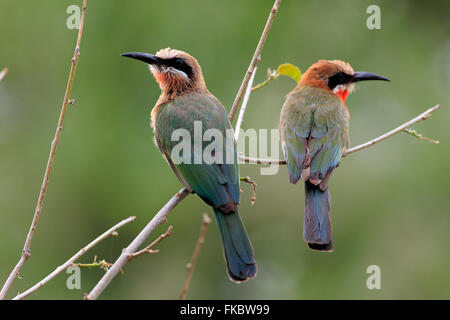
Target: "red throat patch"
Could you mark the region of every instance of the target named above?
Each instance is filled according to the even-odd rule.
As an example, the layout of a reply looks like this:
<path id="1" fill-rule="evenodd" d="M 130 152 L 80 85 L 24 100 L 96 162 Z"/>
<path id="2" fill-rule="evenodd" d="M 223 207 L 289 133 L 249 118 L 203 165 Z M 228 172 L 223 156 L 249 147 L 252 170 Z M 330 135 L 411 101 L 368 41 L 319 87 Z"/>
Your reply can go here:
<path id="1" fill-rule="evenodd" d="M 345 103 L 347 97 L 348 97 L 349 92 L 346 88 L 345 90 L 339 90 L 338 92 L 334 93 Z"/>

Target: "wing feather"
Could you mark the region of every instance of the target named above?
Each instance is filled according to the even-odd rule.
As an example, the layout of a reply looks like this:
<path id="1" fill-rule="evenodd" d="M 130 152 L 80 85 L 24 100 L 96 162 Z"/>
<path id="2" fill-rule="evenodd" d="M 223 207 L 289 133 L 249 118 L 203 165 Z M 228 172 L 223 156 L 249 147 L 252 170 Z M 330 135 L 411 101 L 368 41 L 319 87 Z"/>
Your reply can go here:
<path id="1" fill-rule="evenodd" d="M 288 96 L 281 112 L 280 125 L 283 153 L 288 164 L 289 176 L 292 183 L 296 183 L 302 176 L 303 170 L 307 169 L 308 173 L 305 178 L 316 184 L 325 179 L 324 189 L 331 173 L 338 164 L 348 143 L 348 127 L 349 117 L 348 112 L 342 101 L 325 90 L 318 88 L 306 87 L 295 91 Z"/>
<path id="2" fill-rule="evenodd" d="M 202 127 L 202 136 L 207 129 L 216 129 L 220 131 L 225 139 L 227 129 L 232 129 L 225 110 L 219 101 L 209 93 L 192 93 L 159 107 L 155 123 L 155 132 L 157 143 L 161 151 L 166 157 L 177 175 L 181 175 L 181 182 L 185 181 L 205 202 L 214 207 L 221 207 L 231 203 L 238 204 L 240 199 L 239 174 L 236 145 L 233 138 L 232 144 L 233 148 L 233 163 L 225 163 L 226 149 L 231 144 L 224 142 L 223 145 L 224 164 L 217 164 L 195 163 L 195 152 L 201 152 L 201 157 L 206 146 L 211 142 L 203 140 L 201 150 L 194 149 L 194 121 L 201 121 Z M 191 163 L 180 163 L 174 164 L 171 160 L 171 153 L 173 149 L 180 141 L 171 141 L 172 132 L 177 129 L 184 129 L 188 131 L 191 139 L 190 144 Z"/>

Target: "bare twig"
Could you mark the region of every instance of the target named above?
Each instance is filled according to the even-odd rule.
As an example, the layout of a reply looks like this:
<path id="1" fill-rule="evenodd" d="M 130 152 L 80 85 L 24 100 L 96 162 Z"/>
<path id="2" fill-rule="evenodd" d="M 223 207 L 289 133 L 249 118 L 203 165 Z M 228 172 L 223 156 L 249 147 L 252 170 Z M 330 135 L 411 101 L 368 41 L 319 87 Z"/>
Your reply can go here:
<path id="1" fill-rule="evenodd" d="M 8 72 L 8 68 L 4 68 L 0 73 L 0 81 L 6 76 Z"/>
<path id="2" fill-rule="evenodd" d="M 127 248 L 124 249 L 122 253 L 107 272 L 88 295 L 87 294 L 84 299 L 91 300 L 97 299 L 118 273 L 129 261 L 128 256 L 136 252 L 158 225 L 162 223 L 169 212 L 188 195 L 191 193 L 185 188 L 183 188 L 175 195 L 168 202 L 152 219 Z M 274 18 L 281 2 L 281 0 L 275 0 L 274 6 L 271 10 L 269 17 L 247 72 L 241 85 L 229 114 L 230 121 L 233 120 L 241 99 L 248 85 L 248 83 L 259 59 L 262 48 L 270 30 Z"/>
<path id="3" fill-rule="evenodd" d="M 171 235 L 173 231 L 173 227 L 171 224 L 166 232 L 167 233 L 162 234 L 155 240 L 149 245 L 143 249 L 135 253 L 129 255 L 127 259 L 131 260 L 140 256 L 147 253 L 157 253 L 160 251 L 152 249 L 160 242 Z"/>
<path id="4" fill-rule="evenodd" d="M 266 40 L 279 7 L 281 3 L 281 0 L 275 0 L 274 4 L 272 8 L 260 39 L 251 61 L 238 92 L 231 109 L 229 115 L 229 119 L 231 123 L 234 119 L 235 115 L 240 104 L 242 98 L 245 92 L 251 77 L 258 62 L 259 62 L 262 49 Z"/>
<path id="5" fill-rule="evenodd" d="M 89 250 L 103 240 L 109 237 L 117 234 L 117 230 L 123 226 L 135 220 L 136 217 L 132 216 L 123 220 L 105 232 L 79 251 L 73 256 L 63 264 L 55 269 L 55 270 L 42 280 L 32 287 L 24 292 L 16 296 L 13 300 L 17 300 L 22 299 L 27 296 L 34 292 L 46 284 L 71 265 Z"/>
<path id="6" fill-rule="evenodd" d="M 167 216 L 184 198 L 190 194 L 186 188 L 183 188 L 171 198 L 163 208 L 158 212 L 138 235 L 130 244 L 128 247 L 124 249 L 118 259 L 114 263 L 89 294 L 85 296 L 85 299 L 90 300 L 97 299 L 100 295 L 114 278 L 129 261 L 129 256 L 137 252 L 139 248 L 156 228 L 156 227 L 165 222 Z"/>
<path id="7" fill-rule="evenodd" d="M 267 71 L 267 79 L 254 87 L 252 87 L 251 92 L 254 92 L 260 89 L 265 86 L 272 81 L 277 79 L 280 75 L 278 71 L 277 70 L 273 70 L 269 68 Z"/>
<path id="8" fill-rule="evenodd" d="M 180 300 L 184 300 L 189 289 L 189 286 L 199 253 L 205 241 L 205 237 L 207 228 L 211 221 L 211 220 L 207 213 L 203 213 L 202 223 L 200 232 L 194 251 L 190 261 L 186 266 L 187 272 L 184 284 L 180 296 Z"/>
<path id="9" fill-rule="evenodd" d="M 241 106 L 236 124 L 235 133 L 235 140 L 237 141 L 239 137 L 241 127 L 246 109 L 252 90 L 252 86 L 257 69 L 255 66 L 254 72 L 252 74 L 247 87 L 246 90 L 244 97 L 243 102 Z"/>
<path id="10" fill-rule="evenodd" d="M 31 226 L 27 236 L 20 260 L 12 271 L 0 292 L 0 299 L 4 299 L 5 295 L 15 279 L 19 274 L 20 269 L 31 255 L 31 250 L 30 248 L 32 239 L 41 213 L 44 200 L 48 186 L 51 170 L 54 160 L 57 146 L 59 141 L 66 112 L 69 100 L 74 78 L 80 54 L 80 46 L 84 22 L 87 0 L 84 0 L 79 32 L 77 40 L 68 80 L 61 110 L 54 138 L 51 144 L 50 152 L 41 188 Z"/>
<path id="11" fill-rule="evenodd" d="M 240 181 L 247 183 L 252 185 L 253 189 L 253 195 L 251 199 L 251 205 L 253 206 L 255 202 L 256 198 L 256 193 L 257 183 L 255 181 L 251 180 L 251 178 L 247 176 L 248 177 L 240 177 Z"/>
<path id="12" fill-rule="evenodd" d="M 269 159 L 250 157 L 246 156 L 242 154 L 239 155 L 239 160 L 246 162 L 244 163 L 254 164 L 271 165 L 275 164 L 280 165 L 286 165 L 286 161 L 284 160 L 273 159 Z"/>
<path id="13" fill-rule="evenodd" d="M 417 137 L 416 135 L 406 131 L 408 127 L 423 120 L 428 119 L 432 113 L 439 109 L 440 105 L 436 105 L 416 117 L 394 129 L 378 137 L 367 142 L 349 149 L 344 152 L 343 157 L 360 150 L 367 148 L 388 138 L 396 134 L 404 131 Z M 279 160 L 258 158 L 248 157 L 244 155 L 240 154 L 239 160 L 246 162 L 244 163 L 271 165 L 272 164 L 285 165 L 287 161 L 283 160 Z M 435 143 L 439 142 L 434 140 L 420 136 L 420 139 L 428 141 Z"/>
<path id="14" fill-rule="evenodd" d="M 421 134 L 415 130 L 407 128 L 403 129 L 404 132 L 413 136 L 421 140 L 436 144 L 439 144 L 439 142 L 440 141 L 436 140 L 426 137 L 422 136 L 422 134 Z"/>
<path id="15" fill-rule="evenodd" d="M 428 119 L 433 112 L 440 108 L 439 104 L 427 110 L 421 114 L 407 122 L 396 128 L 376 138 L 365 143 L 352 148 L 346 150 L 343 156 L 347 156 L 347 155 L 360 150 L 364 149 L 382 141 L 398 133 L 403 131 L 410 126 L 420 121 Z"/>
<path id="16" fill-rule="evenodd" d="M 112 264 L 108 262 L 104 259 L 97 261 L 97 256 L 95 256 L 94 259 L 95 260 L 91 263 L 74 263 L 71 265 L 84 268 L 88 268 L 99 267 L 99 268 L 105 270 L 103 271 L 108 271 Z M 113 234 L 110 235 L 118 235 L 113 233 Z"/>

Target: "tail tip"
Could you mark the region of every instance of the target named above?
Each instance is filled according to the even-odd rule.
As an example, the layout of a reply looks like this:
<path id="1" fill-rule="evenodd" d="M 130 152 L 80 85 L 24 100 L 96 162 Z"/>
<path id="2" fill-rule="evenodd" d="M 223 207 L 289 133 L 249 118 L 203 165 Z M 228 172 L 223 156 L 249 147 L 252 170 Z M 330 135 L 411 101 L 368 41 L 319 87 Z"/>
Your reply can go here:
<path id="1" fill-rule="evenodd" d="M 314 250 L 326 252 L 333 252 L 334 250 L 333 244 L 331 240 L 329 243 L 322 244 L 320 243 L 315 243 L 309 242 L 307 243 L 309 248 Z"/>
<path id="2" fill-rule="evenodd" d="M 254 278 L 255 278 L 257 273 L 258 269 L 256 264 L 252 264 L 250 265 L 246 265 L 245 268 L 240 268 L 239 272 L 234 273 L 229 269 L 228 268 L 228 273 L 230 280 L 236 283 L 242 283 Z"/>

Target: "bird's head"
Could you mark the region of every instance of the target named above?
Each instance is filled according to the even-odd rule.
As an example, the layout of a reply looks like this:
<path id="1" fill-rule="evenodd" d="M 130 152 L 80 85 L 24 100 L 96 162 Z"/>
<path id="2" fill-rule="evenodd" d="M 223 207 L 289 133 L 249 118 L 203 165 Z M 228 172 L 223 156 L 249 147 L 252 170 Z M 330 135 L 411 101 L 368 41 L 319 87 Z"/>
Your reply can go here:
<path id="1" fill-rule="evenodd" d="M 310 66 L 306 72 L 302 76 L 298 86 L 304 86 L 302 85 L 318 87 L 331 91 L 344 101 L 353 90 L 356 82 L 367 80 L 378 80 L 391 81 L 387 78 L 370 72 L 355 72 L 349 63 L 339 60 L 319 60 L 319 61 Z"/>
<path id="2" fill-rule="evenodd" d="M 183 51 L 169 48 L 159 50 L 155 55 L 151 54 L 138 52 L 126 53 L 120 55 L 142 61 L 148 64 L 150 70 L 163 91 L 178 92 L 182 92 L 187 90 L 202 89 L 206 88 L 200 65 L 194 57 Z"/>

